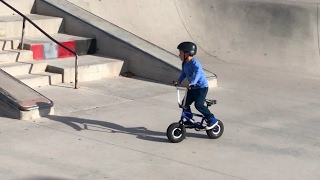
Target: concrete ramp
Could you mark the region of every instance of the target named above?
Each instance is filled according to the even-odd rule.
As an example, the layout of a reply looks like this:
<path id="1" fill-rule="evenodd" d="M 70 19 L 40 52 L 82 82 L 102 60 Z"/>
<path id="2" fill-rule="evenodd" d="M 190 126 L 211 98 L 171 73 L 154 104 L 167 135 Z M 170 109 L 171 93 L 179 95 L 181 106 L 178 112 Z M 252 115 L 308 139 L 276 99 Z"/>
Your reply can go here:
<path id="1" fill-rule="evenodd" d="M 26 85 L 12 76 L 1 69 L 0 70 L 0 113 L 12 118 L 23 120 L 28 120 L 36 118 L 50 114 L 53 114 L 53 102 L 36 91 Z"/>
<path id="2" fill-rule="evenodd" d="M 97 15 L 173 53 L 177 54 L 176 46 L 180 42 L 186 40 L 191 40 L 195 42 L 199 45 L 200 49 L 198 57 L 202 62 L 212 62 L 233 63 L 248 66 L 257 66 L 269 69 L 281 71 L 312 75 L 319 75 L 320 66 L 319 51 L 318 5 L 319 1 L 305 1 L 299 0 L 295 2 L 285 1 L 275 1 L 271 0 L 261 1 L 254 0 L 248 1 L 242 0 L 203 0 L 199 1 L 189 0 L 179 0 L 167 1 L 157 0 L 149 1 L 145 0 L 125 1 L 102 0 L 93 2 L 90 0 L 67 0 Z"/>

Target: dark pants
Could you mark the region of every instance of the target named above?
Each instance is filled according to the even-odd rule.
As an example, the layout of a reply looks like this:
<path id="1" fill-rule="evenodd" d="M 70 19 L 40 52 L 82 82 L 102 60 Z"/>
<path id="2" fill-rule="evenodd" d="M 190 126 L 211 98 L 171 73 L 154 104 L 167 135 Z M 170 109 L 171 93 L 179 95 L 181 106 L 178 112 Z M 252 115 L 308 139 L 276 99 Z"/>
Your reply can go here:
<path id="1" fill-rule="evenodd" d="M 187 94 L 185 107 L 187 108 L 186 110 L 190 112 L 191 112 L 190 106 L 194 101 L 195 103 L 195 107 L 199 112 L 205 116 L 207 120 L 212 121 L 214 121 L 211 119 L 214 119 L 214 116 L 210 111 L 204 104 L 205 100 L 208 90 L 207 86 L 206 88 L 192 89 L 188 90 Z"/>

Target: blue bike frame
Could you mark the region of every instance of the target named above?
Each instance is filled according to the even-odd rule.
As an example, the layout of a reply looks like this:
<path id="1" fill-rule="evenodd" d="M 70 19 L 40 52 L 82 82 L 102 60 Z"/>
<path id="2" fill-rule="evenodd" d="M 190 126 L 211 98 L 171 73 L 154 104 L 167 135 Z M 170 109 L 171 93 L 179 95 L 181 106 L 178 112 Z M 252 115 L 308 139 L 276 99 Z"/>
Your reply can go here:
<path id="1" fill-rule="evenodd" d="M 196 128 L 201 129 L 206 128 L 203 125 L 203 123 L 206 119 L 203 115 L 199 114 L 192 113 L 187 111 L 188 110 L 183 109 L 181 117 L 181 119 L 182 123 L 184 118 L 185 119 L 193 124 Z M 200 117 L 202 118 L 201 122 L 199 123 L 193 119 L 188 117 L 188 115 L 190 115 Z"/>

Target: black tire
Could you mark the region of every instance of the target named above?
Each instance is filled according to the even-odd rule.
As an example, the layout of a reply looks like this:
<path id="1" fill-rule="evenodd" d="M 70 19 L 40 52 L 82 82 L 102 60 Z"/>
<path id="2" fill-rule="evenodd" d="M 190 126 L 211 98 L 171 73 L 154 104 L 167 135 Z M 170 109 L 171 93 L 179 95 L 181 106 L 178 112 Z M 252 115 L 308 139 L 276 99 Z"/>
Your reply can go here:
<path id="1" fill-rule="evenodd" d="M 210 137 L 208 138 L 215 139 L 220 138 L 222 135 L 224 131 L 224 127 L 223 123 L 219 120 L 218 121 L 218 125 L 216 125 L 213 129 L 209 130 L 206 131 L 207 135 Z"/>
<path id="2" fill-rule="evenodd" d="M 186 131 L 185 127 L 181 124 L 176 122 L 177 123 L 172 123 L 167 129 L 167 136 L 170 142 L 171 141 L 173 143 L 178 143 L 182 141 L 182 139 L 183 141 L 186 135 Z"/>

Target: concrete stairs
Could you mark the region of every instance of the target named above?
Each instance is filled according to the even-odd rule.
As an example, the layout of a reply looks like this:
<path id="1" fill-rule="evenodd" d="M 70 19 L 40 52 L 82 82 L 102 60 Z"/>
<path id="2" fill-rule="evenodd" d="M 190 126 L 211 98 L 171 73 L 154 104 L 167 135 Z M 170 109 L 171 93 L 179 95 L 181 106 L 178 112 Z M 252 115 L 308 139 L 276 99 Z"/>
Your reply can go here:
<path id="1" fill-rule="evenodd" d="M 74 83 L 75 57 L 69 52 L 45 36 L 28 22 L 26 22 L 23 50 L 18 50 L 21 45 L 22 23 L 23 19 L 18 15 L 1 15 L 0 20 L 0 68 L 26 84 L 32 88 L 63 83 Z M 74 36 L 61 33 L 62 21 L 64 19 L 57 17 L 52 17 L 34 14 L 29 14 L 26 16 L 30 19 L 56 40 L 77 53 L 79 56 L 79 82 L 95 80 L 106 77 L 110 77 L 119 76 L 120 73 L 125 70 L 123 61 L 105 57 L 95 54 L 95 41 L 91 38 Z"/>
<path id="2" fill-rule="evenodd" d="M 0 101 L 0 113 L 16 119 L 27 120 L 49 115 L 54 113 L 53 102 L 32 89 L 33 88 L 64 83 L 74 83 L 75 75 L 75 59 L 74 55 L 59 46 L 50 39 L 44 35 L 27 21 L 26 22 L 23 47 L 21 41 L 23 18 L 9 10 L 0 3 L 0 67 L 3 71 L 0 72 L 1 78 L 0 83 L 2 91 Z M 124 65 L 124 61 L 102 56 L 95 53 L 95 39 L 84 37 L 74 36 L 63 33 L 63 19 L 58 17 L 53 17 L 34 14 L 27 14 L 28 10 L 25 9 L 20 0 L 10 0 L 9 3 L 12 3 L 31 20 L 57 41 L 74 51 L 79 55 L 78 62 L 78 82 L 95 80 L 107 77 L 112 77 L 119 76 L 119 74 L 127 69 Z M 32 0 L 26 0 L 25 4 L 31 13 Z M 31 107 L 33 108 L 25 112 L 20 106 Z M 21 80 L 22 84 L 14 79 Z M 13 101 L 9 102 L 8 99 L 13 99 Z M 19 104 L 19 107 L 14 105 L 11 104 Z M 23 50 L 20 50 L 21 46 Z"/>

